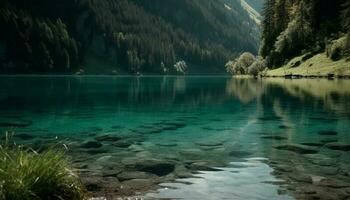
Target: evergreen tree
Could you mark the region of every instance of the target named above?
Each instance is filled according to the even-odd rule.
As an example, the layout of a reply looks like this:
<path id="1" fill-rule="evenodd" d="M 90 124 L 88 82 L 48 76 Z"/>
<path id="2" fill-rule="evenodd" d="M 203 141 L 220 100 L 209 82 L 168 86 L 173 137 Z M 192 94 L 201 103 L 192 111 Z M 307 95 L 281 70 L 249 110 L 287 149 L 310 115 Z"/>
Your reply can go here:
<path id="1" fill-rule="evenodd" d="M 268 56 L 273 47 L 275 39 L 275 28 L 274 17 L 275 15 L 274 8 L 276 1 L 277 0 L 266 0 L 263 9 L 263 16 L 264 18 L 262 22 L 262 41 L 263 39 L 262 46 L 260 52 L 260 53 L 263 57 Z"/>
<path id="2" fill-rule="evenodd" d="M 349 35 L 350 33 L 350 1 L 348 0 L 343 4 L 344 10 L 342 12 L 342 24 L 346 32 L 347 31 Z"/>

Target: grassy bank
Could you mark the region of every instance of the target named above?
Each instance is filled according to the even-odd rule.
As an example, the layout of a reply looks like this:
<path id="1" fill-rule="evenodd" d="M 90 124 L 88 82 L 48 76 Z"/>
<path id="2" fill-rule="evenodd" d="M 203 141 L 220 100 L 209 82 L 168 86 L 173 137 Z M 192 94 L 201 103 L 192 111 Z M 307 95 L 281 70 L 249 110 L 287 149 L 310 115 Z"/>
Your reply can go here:
<path id="1" fill-rule="evenodd" d="M 325 53 L 321 53 L 323 54 L 318 54 L 308 59 L 305 59 L 305 55 L 297 57 L 293 59 L 281 68 L 276 69 L 267 71 L 265 76 L 270 77 L 283 77 L 287 75 L 300 75 L 306 77 L 310 77 L 314 76 L 319 77 L 326 77 L 331 74 L 337 77 L 350 77 L 350 63 L 349 59 L 343 59 L 336 61 L 334 61 L 327 57 Z"/>
<path id="2" fill-rule="evenodd" d="M 85 190 L 77 175 L 73 172 L 68 161 L 66 160 L 65 155 L 61 151 L 49 150 L 39 154 L 35 152 L 13 144 L 9 144 L 7 141 L 3 143 L 0 143 L 0 200 L 42 200 L 46 199 L 55 200 L 83 200 L 87 199 Z"/>

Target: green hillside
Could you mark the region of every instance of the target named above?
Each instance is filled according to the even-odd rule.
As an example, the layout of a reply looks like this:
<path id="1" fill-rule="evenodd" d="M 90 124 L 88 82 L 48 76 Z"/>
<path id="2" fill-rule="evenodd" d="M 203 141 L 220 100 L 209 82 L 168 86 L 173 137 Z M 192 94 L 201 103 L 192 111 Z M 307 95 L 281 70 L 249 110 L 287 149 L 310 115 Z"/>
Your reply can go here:
<path id="1" fill-rule="evenodd" d="M 258 52 L 259 36 L 257 25 L 241 5 L 239 0 L 233 0 L 233 5 L 231 9 L 226 8 L 223 0 L 202 1 L 198 0 L 170 0 L 166 1 L 154 0 L 151 5 L 147 0 L 79 0 L 75 1 L 63 0 L 54 0 L 50 1 L 38 0 L 29 1 L 19 0 L 13 0 L 0 2 L 0 24 L 2 28 L 0 32 L 0 73 L 74 73 L 78 71 L 82 73 L 104 73 L 130 74 L 147 73 L 151 74 L 178 73 L 178 70 L 173 65 L 180 61 L 185 61 L 187 68 L 181 71 L 194 71 L 190 68 L 194 66 L 196 73 L 203 71 L 207 73 L 223 73 L 223 67 L 226 61 L 243 51 Z"/>

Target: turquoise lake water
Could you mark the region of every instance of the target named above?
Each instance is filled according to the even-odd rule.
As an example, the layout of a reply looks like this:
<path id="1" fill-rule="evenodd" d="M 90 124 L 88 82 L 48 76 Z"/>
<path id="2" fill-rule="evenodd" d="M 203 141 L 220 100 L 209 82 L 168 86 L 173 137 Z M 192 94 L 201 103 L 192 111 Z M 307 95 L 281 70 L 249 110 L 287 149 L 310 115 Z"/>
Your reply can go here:
<path id="1" fill-rule="evenodd" d="M 65 77 L 47 76 L 0 76 L 0 133 L 13 133 L 15 142 L 40 151 L 54 145 L 58 148 L 67 149 L 67 153 L 93 196 L 111 199 L 115 197 L 136 196 L 146 199 L 243 199 L 247 200 L 294 199 L 350 199 L 350 80 L 304 79 L 294 80 L 276 79 L 234 79 L 230 77 L 121 77 L 105 76 L 93 77 L 69 76 Z"/>

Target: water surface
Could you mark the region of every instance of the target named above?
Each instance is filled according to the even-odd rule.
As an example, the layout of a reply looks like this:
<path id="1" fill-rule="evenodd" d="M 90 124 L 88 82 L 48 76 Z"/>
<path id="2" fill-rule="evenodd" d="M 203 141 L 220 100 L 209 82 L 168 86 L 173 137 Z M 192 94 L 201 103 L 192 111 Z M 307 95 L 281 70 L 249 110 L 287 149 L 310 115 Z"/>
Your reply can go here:
<path id="1" fill-rule="evenodd" d="M 68 153 L 90 191 L 96 196 L 141 196 L 152 199 L 170 198 L 183 199 L 266 199 L 350 199 L 350 81 L 321 79 L 305 80 L 264 79 L 260 80 L 224 77 L 91 77 L 69 76 L 65 77 L 31 76 L 1 76 L 0 81 L 0 129 L 2 133 L 13 131 L 15 142 L 30 146 L 39 151 L 53 145 L 68 147 Z"/>

